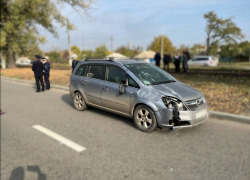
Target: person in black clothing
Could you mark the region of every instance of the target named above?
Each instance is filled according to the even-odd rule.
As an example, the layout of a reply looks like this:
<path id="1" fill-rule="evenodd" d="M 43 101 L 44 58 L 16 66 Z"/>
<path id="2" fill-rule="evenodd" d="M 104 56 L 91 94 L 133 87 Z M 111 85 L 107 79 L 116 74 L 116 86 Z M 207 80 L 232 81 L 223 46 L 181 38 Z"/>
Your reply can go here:
<path id="1" fill-rule="evenodd" d="M 156 66 L 160 67 L 161 54 L 160 56 L 159 51 L 156 52 L 158 53 L 156 53 L 154 58 L 155 60 Z"/>
<path id="2" fill-rule="evenodd" d="M 72 59 L 72 74 L 74 69 L 75 68 L 77 63 L 76 62 L 76 61 L 74 57 L 70 58 Z"/>
<path id="3" fill-rule="evenodd" d="M 36 60 L 33 64 L 32 67 L 32 69 L 34 72 L 35 77 L 36 81 L 37 91 L 35 92 L 40 92 L 40 87 L 39 80 L 42 86 L 42 91 L 44 91 L 43 75 L 43 63 L 40 61 L 41 57 L 42 56 L 36 55 L 35 54 Z"/>
<path id="4" fill-rule="evenodd" d="M 169 64 L 171 60 L 171 56 L 168 51 L 166 51 L 166 55 L 165 53 L 163 60 L 164 64 L 164 71 L 165 69 L 166 64 L 167 66 L 167 70 L 169 73 Z"/>
<path id="5" fill-rule="evenodd" d="M 185 52 L 189 61 L 190 58 L 190 54 L 187 48 L 186 47 Z"/>
<path id="6" fill-rule="evenodd" d="M 173 61 L 175 65 L 175 70 L 176 72 L 180 72 L 180 69 L 181 57 L 178 52 L 176 52 L 174 58 L 173 56 Z"/>
<path id="7" fill-rule="evenodd" d="M 46 89 L 49 90 L 50 90 L 50 83 L 49 79 L 50 73 L 50 64 L 46 58 L 43 58 L 43 62 L 44 66 L 43 64 L 43 70 L 44 78 L 46 85 Z"/>

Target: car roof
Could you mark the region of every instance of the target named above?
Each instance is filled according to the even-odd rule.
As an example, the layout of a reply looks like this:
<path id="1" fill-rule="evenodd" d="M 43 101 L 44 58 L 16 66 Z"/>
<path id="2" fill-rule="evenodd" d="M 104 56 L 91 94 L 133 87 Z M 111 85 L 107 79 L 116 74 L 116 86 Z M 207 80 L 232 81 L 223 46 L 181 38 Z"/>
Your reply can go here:
<path id="1" fill-rule="evenodd" d="M 147 64 L 147 62 L 141 60 L 131 59 L 123 59 L 115 60 L 109 61 L 111 60 L 106 60 L 102 59 L 104 60 L 98 59 L 91 59 L 93 60 L 89 60 L 85 61 L 87 60 L 80 61 L 86 63 L 86 62 L 89 63 L 93 63 L 91 62 L 98 63 L 117 64 L 123 65 L 130 64 L 134 64 L 143 63 Z"/>
<path id="2" fill-rule="evenodd" d="M 194 57 L 204 57 L 202 58 L 207 57 L 205 58 L 210 57 L 212 56 L 202 55 L 194 55 Z"/>

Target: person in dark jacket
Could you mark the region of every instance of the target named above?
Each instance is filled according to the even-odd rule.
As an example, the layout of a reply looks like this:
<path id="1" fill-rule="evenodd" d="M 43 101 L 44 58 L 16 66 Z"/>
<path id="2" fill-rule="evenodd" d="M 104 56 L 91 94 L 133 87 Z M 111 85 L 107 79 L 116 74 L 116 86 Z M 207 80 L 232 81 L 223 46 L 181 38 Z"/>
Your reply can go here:
<path id="1" fill-rule="evenodd" d="M 166 55 L 165 53 L 163 60 L 164 64 L 164 71 L 165 69 L 166 64 L 167 66 L 167 70 L 169 73 L 169 64 L 171 61 L 171 56 L 168 51 L 166 51 Z"/>
<path id="2" fill-rule="evenodd" d="M 178 52 L 176 52 L 174 58 L 173 56 L 173 61 L 175 65 L 175 70 L 176 72 L 180 72 L 180 63 L 182 62 L 181 57 Z"/>
<path id="3" fill-rule="evenodd" d="M 187 48 L 186 47 L 185 52 L 187 56 L 188 61 L 190 58 L 190 54 Z"/>
<path id="4" fill-rule="evenodd" d="M 40 92 L 40 87 L 39 80 L 42 86 L 42 91 L 44 91 L 43 75 L 43 63 L 40 61 L 41 57 L 42 56 L 36 55 L 35 54 L 36 61 L 33 63 L 32 68 L 32 69 L 34 72 L 35 77 L 36 81 L 37 91 L 35 92 Z"/>
<path id="5" fill-rule="evenodd" d="M 155 53 L 155 58 L 154 56 L 156 66 L 160 67 L 161 55 L 160 56 L 159 51 L 157 51 L 156 55 Z"/>
<path id="6" fill-rule="evenodd" d="M 50 64 L 46 58 L 43 58 L 43 65 L 44 63 L 43 70 L 44 78 L 46 85 L 46 89 L 49 90 L 50 90 L 50 83 L 49 79 L 50 73 Z"/>
<path id="7" fill-rule="evenodd" d="M 73 72 L 73 71 L 77 64 L 75 58 L 74 57 L 70 58 L 72 59 L 72 74 Z"/>
<path id="8" fill-rule="evenodd" d="M 182 61 L 183 63 L 183 72 L 185 72 L 185 74 L 188 70 L 188 56 L 186 52 L 187 51 L 183 51 Z"/>

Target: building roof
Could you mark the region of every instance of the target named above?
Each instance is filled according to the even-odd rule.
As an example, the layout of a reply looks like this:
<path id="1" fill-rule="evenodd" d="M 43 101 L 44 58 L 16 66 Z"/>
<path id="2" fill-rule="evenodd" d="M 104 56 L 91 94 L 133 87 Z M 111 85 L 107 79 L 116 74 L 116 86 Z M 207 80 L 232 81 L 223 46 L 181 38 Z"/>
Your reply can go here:
<path id="1" fill-rule="evenodd" d="M 113 57 L 116 59 L 129 59 L 129 58 L 119 53 L 111 53 L 110 55 L 106 56 L 106 58 Z"/>
<path id="2" fill-rule="evenodd" d="M 136 56 L 135 57 L 135 58 L 146 59 L 150 59 L 154 58 L 154 57 L 156 53 L 156 52 L 150 50 L 148 51 L 144 51 L 139 54 Z"/>

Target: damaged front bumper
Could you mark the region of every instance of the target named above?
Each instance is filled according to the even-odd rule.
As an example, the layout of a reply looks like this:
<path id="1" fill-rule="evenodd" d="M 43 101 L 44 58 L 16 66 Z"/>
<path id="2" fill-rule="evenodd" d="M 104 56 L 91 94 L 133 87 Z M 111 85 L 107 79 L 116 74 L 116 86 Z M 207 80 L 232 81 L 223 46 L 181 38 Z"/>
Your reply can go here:
<path id="1" fill-rule="evenodd" d="M 171 111 L 167 109 L 159 111 L 159 115 L 161 116 L 161 122 L 158 121 L 158 125 L 161 127 L 166 127 L 172 130 L 187 128 L 191 127 L 196 126 L 204 122 L 208 117 L 208 109 L 207 104 L 203 104 L 203 106 L 196 110 L 179 111 L 180 115 L 179 114 L 180 119 L 178 121 L 174 120 L 173 116 L 172 115 L 172 111 L 170 112 Z M 171 115 L 166 116 L 166 113 Z"/>

